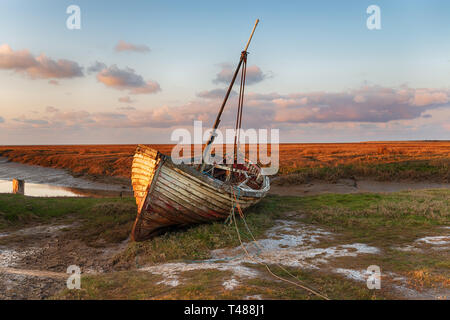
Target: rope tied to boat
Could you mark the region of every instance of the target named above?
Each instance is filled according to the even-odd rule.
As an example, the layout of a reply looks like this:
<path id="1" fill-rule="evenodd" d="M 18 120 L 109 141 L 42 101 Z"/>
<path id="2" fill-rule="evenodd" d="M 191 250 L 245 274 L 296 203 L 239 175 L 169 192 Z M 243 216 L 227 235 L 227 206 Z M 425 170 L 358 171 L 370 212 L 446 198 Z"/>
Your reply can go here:
<path id="1" fill-rule="evenodd" d="M 302 282 L 293 274 L 288 270 L 278 263 L 274 264 L 290 276 L 296 280 L 297 282 L 292 281 L 275 274 L 270 268 L 268 264 L 264 262 L 261 258 L 258 260 L 251 256 L 241 239 L 241 232 L 238 227 L 234 209 L 237 208 L 240 216 L 245 226 L 251 237 L 253 243 L 257 249 L 256 256 L 259 258 L 260 253 L 262 252 L 262 248 L 254 236 L 247 223 L 244 215 L 239 205 L 238 200 L 234 192 L 234 189 L 231 185 L 232 201 L 232 207 L 229 218 L 231 218 L 234 222 L 234 224 L 240 244 L 246 255 L 249 259 L 265 267 L 268 272 L 273 276 L 278 279 L 286 282 L 296 286 L 305 290 L 321 298 L 327 300 L 331 300 L 325 295 L 320 293 L 316 290 L 310 288 L 298 282 Z"/>

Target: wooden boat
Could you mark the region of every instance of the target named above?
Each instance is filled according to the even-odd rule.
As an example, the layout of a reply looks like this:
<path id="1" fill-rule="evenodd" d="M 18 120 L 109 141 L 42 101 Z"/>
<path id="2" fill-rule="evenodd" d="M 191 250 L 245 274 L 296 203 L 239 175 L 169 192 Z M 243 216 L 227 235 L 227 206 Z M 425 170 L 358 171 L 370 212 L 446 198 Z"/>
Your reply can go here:
<path id="1" fill-rule="evenodd" d="M 230 211 L 237 203 L 242 210 L 260 201 L 267 193 L 270 187 L 269 178 L 262 174 L 261 168 L 247 160 L 239 162 L 234 155 L 230 165 L 216 164 L 206 164 L 206 160 L 201 165 L 175 164 L 170 157 L 143 145 L 139 145 L 133 158 L 131 179 L 138 210 L 131 236 L 133 240 L 140 241 L 148 239 L 163 232 L 172 227 L 189 225 L 225 219 L 230 215 Z M 244 50 L 241 54 L 240 60 L 214 124 L 212 133 L 203 153 L 203 160 L 208 153 L 215 138 L 215 131 L 219 126 L 220 118 L 242 64 L 241 85 L 236 123 L 236 129 L 240 129 L 242 116 L 243 99 L 245 80 L 247 49 L 259 20 L 257 20 Z M 238 133 L 235 138 L 235 155 L 237 142 Z"/>
<path id="2" fill-rule="evenodd" d="M 262 175 L 259 167 L 248 162 L 232 173 L 244 180 L 237 184 L 231 184 L 219 178 L 226 176 L 229 167 L 223 166 L 214 166 L 214 175 L 207 175 L 198 171 L 195 165 L 177 165 L 172 162 L 171 158 L 151 148 L 139 145 L 135 153 L 132 166 L 132 183 L 138 210 L 137 216 L 132 231 L 132 239 L 136 241 L 146 240 L 165 231 L 171 227 L 202 223 L 225 219 L 229 216 L 232 207 L 236 201 L 243 210 L 260 201 L 267 193 L 270 187 L 269 178 Z"/>

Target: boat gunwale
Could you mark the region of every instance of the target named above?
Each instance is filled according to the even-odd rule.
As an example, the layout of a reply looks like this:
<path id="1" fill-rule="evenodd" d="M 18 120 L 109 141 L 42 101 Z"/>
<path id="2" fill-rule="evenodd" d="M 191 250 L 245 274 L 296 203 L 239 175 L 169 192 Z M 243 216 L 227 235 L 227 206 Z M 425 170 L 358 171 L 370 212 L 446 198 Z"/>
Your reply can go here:
<path id="1" fill-rule="evenodd" d="M 231 194 L 229 187 L 224 181 L 219 180 L 207 175 L 200 172 L 193 167 L 184 163 L 180 164 L 175 164 L 168 155 L 161 154 L 161 156 L 165 157 L 168 164 L 199 180 L 205 184 L 214 187 L 219 190 L 217 191 L 224 192 L 227 194 Z M 263 198 L 270 189 L 269 179 L 267 176 L 263 176 L 263 185 L 262 189 L 258 190 L 252 189 L 242 188 L 238 186 L 233 186 L 233 188 L 238 195 L 253 198 Z"/>

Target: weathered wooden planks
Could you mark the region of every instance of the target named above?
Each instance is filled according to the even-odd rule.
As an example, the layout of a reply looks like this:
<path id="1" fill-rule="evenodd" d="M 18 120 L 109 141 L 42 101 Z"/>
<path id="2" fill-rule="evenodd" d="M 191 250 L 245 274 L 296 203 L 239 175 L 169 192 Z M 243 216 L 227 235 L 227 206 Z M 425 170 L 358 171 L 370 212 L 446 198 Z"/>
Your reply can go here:
<path id="1" fill-rule="evenodd" d="M 138 209 L 137 215 L 132 232 L 132 240 L 139 241 L 148 239 L 171 226 L 180 226 L 224 219 L 229 215 L 234 199 L 230 186 L 219 180 L 203 175 L 184 165 L 174 165 L 170 158 L 147 146 L 138 146 L 132 163 L 132 183 Z M 269 188 L 268 178 L 264 176 L 264 188 L 260 190 L 242 191 L 238 189 L 234 191 L 237 196 L 240 207 L 244 209 L 258 202 L 267 192 Z"/>

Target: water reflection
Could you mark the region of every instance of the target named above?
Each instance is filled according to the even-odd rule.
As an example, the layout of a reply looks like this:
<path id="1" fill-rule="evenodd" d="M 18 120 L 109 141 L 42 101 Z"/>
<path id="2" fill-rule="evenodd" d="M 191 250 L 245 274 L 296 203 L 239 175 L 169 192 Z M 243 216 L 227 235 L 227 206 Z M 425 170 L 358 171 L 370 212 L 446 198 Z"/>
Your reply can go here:
<path id="1" fill-rule="evenodd" d="M 12 193 L 12 178 L 25 180 L 25 195 L 29 196 L 44 197 L 57 197 L 61 196 L 72 197 L 91 197 L 132 196 L 131 188 L 118 185 L 90 181 L 85 179 L 73 177 L 65 170 L 11 162 L 4 157 L 0 157 L 0 193 Z"/>
<path id="2" fill-rule="evenodd" d="M 44 197 L 60 197 L 58 196 L 67 197 L 77 197 L 84 196 L 83 194 L 74 192 L 71 188 L 62 187 L 43 184 L 25 183 L 25 195 L 29 196 Z M 12 193 L 12 181 L 6 180 L 0 180 L 0 193 Z"/>
<path id="3" fill-rule="evenodd" d="M 25 180 L 26 184 L 31 183 L 48 185 L 53 186 L 67 187 L 81 189 L 100 190 L 123 191 L 122 187 L 118 185 L 90 181 L 85 179 L 73 177 L 70 173 L 65 170 L 61 169 L 50 168 L 33 165 L 29 165 L 7 161 L 9 160 L 0 156 L 0 180 L 5 180 L 20 179 Z"/>
<path id="4" fill-rule="evenodd" d="M 76 188 L 70 187 L 66 187 L 44 184 L 29 183 L 25 182 L 25 196 L 44 197 L 120 197 L 132 197 L 133 193 L 130 191 L 103 190 L 89 189 Z M 12 193 L 12 180 L 0 180 L 0 193 Z"/>

